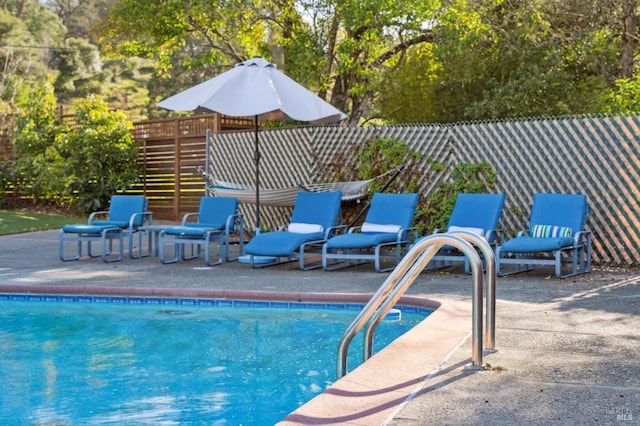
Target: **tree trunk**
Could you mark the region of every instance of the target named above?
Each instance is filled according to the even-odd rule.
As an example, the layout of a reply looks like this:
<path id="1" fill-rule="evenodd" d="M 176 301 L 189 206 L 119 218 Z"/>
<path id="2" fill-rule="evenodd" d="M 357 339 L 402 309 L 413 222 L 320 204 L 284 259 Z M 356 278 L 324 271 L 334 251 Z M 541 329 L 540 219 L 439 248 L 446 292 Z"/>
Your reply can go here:
<path id="1" fill-rule="evenodd" d="M 636 41 L 635 40 L 636 27 L 637 23 L 636 6 L 636 0 L 625 0 L 623 4 L 623 28 L 622 41 L 621 64 L 621 78 L 632 78 L 634 74 L 634 54 Z"/>
<path id="2" fill-rule="evenodd" d="M 333 72 L 333 63 L 334 59 L 336 42 L 338 34 L 340 27 L 340 20 L 337 12 L 332 19 L 331 29 L 328 35 L 328 45 L 326 63 L 325 76 L 331 76 Z M 324 85 L 319 94 L 322 99 L 326 99 L 326 91 L 327 93 L 326 85 Z M 338 109 L 338 106 L 334 104 Z"/>
<path id="3" fill-rule="evenodd" d="M 349 77 L 343 74 L 340 74 L 336 76 L 334 85 L 333 86 L 331 94 L 331 104 L 342 111 L 346 111 L 346 108 L 349 95 L 348 94 L 348 87 Z"/>

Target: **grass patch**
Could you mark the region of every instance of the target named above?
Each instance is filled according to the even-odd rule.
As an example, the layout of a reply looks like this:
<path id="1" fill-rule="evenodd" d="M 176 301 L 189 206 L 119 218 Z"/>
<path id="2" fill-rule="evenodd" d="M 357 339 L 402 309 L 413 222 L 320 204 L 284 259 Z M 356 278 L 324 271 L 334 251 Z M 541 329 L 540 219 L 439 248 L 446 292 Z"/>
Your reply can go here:
<path id="1" fill-rule="evenodd" d="M 65 215 L 38 213 L 31 213 L 26 211 L 16 210 L 0 210 L 0 235 L 6 235 L 45 230 L 61 228 L 63 226 L 70 223 L 82 223 L 86 222 L 86 218 L 81 218 Z"/>

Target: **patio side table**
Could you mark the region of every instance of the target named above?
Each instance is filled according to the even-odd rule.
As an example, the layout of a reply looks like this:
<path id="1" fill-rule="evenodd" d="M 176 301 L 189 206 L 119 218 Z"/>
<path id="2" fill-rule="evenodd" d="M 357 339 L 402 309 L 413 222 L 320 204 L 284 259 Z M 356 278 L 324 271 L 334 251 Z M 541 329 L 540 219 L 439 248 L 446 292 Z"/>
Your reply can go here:
<path id="1" fill-rule="evenodd" d="M 168 225 L 148 225 L 138 228 L 140 233 L 139 240 L 139 256 L 135 257 L 138 258 L 149 256 L 153 253 L 154 256 L 157 257 L 159 253 L 159 235 L 161 231 L 165 229 Z M 146 233 L 148 236 L 148 250 L 145 255 L 142 247 L 143 233 Z"/>

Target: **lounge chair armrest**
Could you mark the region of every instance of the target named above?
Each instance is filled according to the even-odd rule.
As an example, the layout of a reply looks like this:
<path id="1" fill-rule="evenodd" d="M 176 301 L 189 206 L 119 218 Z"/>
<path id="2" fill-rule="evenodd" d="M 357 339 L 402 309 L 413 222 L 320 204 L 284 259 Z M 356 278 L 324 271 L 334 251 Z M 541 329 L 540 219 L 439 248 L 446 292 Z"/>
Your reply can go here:
<path id="1" fill-rule="evenodd" d="M 362 227 L 360 226 L 354 226 L 349 228 L 348 227 L 347 233 L 350 233 L 361 232 Z"/>
<path id="2" fill-rule="evenodd" d="M 592 236 L 592 232 L 590 231 L 578 231 L 574 236 L 573 241 L 573 245 L 576 246 L 586 243 L 590 243 Z"/>
<path id="3" fill-rule="evenodd" d="M 348 229 L 348 225 L 336 225 L 338 226 L 333 226 L 326 229 L 325 232 L 325 240 L 326 240 L 333 236 L 346 233 Z"/>
<path id="4" fill-rule="evenodd" d="M 143 212 L 139 213 L 135 213 L 130 217 L 129 224 L 129 229 L 132 230 L 138 227 L 134 224 L 139 216 L 143 216 L 143 220 L 140 226 L 144 226 L 146 224 L 151 225 L 153 220 L 153 213 L 151 212 Z"/>
<path id="5" fill-rule="evenodd" d="M 432 234 L 435 234 L 446 233 L 447 229 L 445 228 L 438 228 L 434 229 L 434 230 Z"/>
<path id="6" fill-rule="evenodd" d="M 92 213 L 91 213 L 88 219 L 88 224 L 92 224 L 95 219 L 99 216 L 106 216 L 108 219 L 109 211 L 97 211 Z"/>
<path id="7" fill-rule="evenodd" d="M 486 231 L 484 236 L 487 241 L 491 244 L 503 245 L 504 241 L 504 234 L 503 230 L 499 229 L 492 229 Z"/>
<path id="8" fill-rule="evenodd" d="M 379 248 L 380 247 L 394 246 L 399 244 L 404 246 L 406 248 L 415 242 L 418 238 L 418 229 L 415 227 L 408 228 L 401 228 L 397 234 L 396 241 L 392 241 L 384 243 L 379 244 Z M 406 240 L 402 238 L 406 236 Z"/>
<path id="9" fill-rule="evenodd" d="M 397 238 L 398 236 L 398 241 L 407 241 L 411 243 L 417 240 L 418 238 L 418 231 L 417 227 L 411 227 L 407 228 L 402 228 L 398 231 Z M 402 238 L 406 236 L 406 239 Z"/>
<path id="10" fill-rule="evenodd" d="M 196 222 L 199 216 L 199 213 L 187 213 L 183 215 L 182 224 L 183 225 L 184 225 L 190 221 L 192 220 Z"/>
<path id="11" fill-rule="evenodd" d="M 236 228 L 236 225 L 241 227 L 243 225 L 244 217 L 243 219 L 243 214 L 239 213 L 235 214 L 227 217 L 227 220 L 225 226 L 225 230 L 228 231 L 232 230 Z"/>

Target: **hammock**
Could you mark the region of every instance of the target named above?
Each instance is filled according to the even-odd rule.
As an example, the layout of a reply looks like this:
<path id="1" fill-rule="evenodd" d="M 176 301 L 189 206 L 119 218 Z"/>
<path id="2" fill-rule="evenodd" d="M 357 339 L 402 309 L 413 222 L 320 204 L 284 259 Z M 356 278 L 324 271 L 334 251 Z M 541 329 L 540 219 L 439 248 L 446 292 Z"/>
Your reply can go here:
<path id="1" fill-rule="evenodd" d="M 240 202 L 251 203 L 255 203 L 256 199 L 256 192 L 254 188 L 235 183 L 227 182 L 214 179 L 215 184 L 208 187 L 208 189 L 214 196 L 229 197 L 237 198 Z M 298 191 L 300 192 L 300 187 L 285 187 L 287 188 L 273 189 L 260 188 L 260 205 L 284 207 L 294 206 Z"/>
<path id="2" fill-rule="evenodd" d="M 379 177 L 367 180 L 328 183 L 312 184 L 306 184 L 295 186 L 273 189 L 260 188 L 260 204 L 263 205 L 285 207 L 294 205 L 296 200 L 297 194 L 302 190 L 312 192 L 342 191 L 342 201 L 350 201 L 362 199 L 367 195 L 368 188 L 371 182 Z M 240 202 L 255 203 L 256 193 L 255 189 L 250 186 L 214 179 L 214 184 L 208 187 L 209 191 L 216 196 L 233 197 L 237 198 Z"/>

